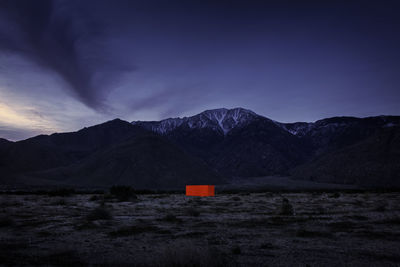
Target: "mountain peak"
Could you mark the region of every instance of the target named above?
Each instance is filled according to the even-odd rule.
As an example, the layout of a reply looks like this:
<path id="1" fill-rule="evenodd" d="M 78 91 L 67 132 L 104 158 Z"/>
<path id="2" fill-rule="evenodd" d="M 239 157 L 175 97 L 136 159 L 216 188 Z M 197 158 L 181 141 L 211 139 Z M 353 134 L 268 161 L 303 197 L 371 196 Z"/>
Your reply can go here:
<path id="1" fill-rule="evenodd" d="M 249 114 L 253 115 L 258 116 L 257 114 L 250 110 L 249 110 L 239 107 L 230 109 L 224 108 L 222 108 L 206 110 L 202 112 L 199 114 L 197 115 L 203 114 L 207 114 L 219 116 L 232 115 L 236 117 L 240 115 L 241 114 Z"/>
<path id="2" fill-rule="evenodd" d="M 141 122 L 137 121 L 131 123 L 136 125 L 139 124 L 152 131 L 162 134 L 166 134 L 179 127 L 186 127 L 190 129 L 196 129 L 207 128 L 221 133 L 225 135 L 234 128 L 242 126 L 247 124 L 260 116 L 253 112 L 253 111 L 238 107 L 231 109 L 223 108 L 206 110 L 194 116 L 181 118 L 171 118 L 155 122 Z"/>

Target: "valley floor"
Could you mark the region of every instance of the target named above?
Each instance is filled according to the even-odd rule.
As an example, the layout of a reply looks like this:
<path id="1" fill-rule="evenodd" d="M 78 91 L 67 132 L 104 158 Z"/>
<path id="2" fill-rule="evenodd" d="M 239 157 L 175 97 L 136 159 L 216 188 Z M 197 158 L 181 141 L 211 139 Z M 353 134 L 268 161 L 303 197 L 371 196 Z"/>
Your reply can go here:
<path id="1" fill-rule="evenodd" d="M 178 194 L 139 195 L 137 201 L 121 202 L 99 195 L 73 195 L 69 197 L 55 197 L 35 195 L 0 195 L 0 263 L 7 265 L 98 265 L 163 266 L 349 266 L 400 266 L 400 193 L 365 193 L 259 193 L 223 194 L 208 198 L 188 197 Z"/>

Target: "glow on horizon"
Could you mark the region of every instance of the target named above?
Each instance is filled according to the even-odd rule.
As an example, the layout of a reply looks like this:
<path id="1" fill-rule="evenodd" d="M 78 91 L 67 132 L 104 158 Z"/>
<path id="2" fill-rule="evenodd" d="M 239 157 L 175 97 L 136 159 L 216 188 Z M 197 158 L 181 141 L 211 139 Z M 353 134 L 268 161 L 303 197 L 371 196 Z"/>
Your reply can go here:
<path id="1" fill-rule="evenodd" d="M 39 130 L 45 133 L 48 132 L 57 131 L 58 129 L 48 121 L 42 118 L 38 115 L 34 115 L 35 109 L 28 107 L 19 107 L 15 108 L 15 102 L 11 105 L 7 104 L 3 102 L 0 102 L 0 124 L 18 128 Z M 32 115 L 28 114 L 31 113 Z"/>

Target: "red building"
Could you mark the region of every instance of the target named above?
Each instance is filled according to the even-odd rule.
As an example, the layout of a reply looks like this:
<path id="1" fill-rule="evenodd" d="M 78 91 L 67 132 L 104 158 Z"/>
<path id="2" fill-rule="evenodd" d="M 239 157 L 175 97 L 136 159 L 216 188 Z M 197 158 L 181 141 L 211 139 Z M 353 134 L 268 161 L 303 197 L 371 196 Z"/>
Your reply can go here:
<path id="1" fill-rule="evenodd" d="M 215 186 L 213 185 L 187 185 L 186 188 L 186 196 L 203 196 L 201 197 L 210 196 L 215 196 Z"/>

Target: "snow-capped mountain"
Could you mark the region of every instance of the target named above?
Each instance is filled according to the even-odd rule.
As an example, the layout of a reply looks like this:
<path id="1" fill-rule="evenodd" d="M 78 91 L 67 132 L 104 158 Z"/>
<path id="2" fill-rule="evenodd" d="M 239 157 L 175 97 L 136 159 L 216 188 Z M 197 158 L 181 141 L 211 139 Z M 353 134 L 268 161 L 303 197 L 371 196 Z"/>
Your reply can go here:
<path id="1" fill-rule="evenodd" d="M 141 187 L 163 186 L 167 184 L 203 183 L 203 178 L 212 183 L 221 182 L 220 178 L 249 177 L 257 177 L 271 175 L 294 175 L 300 179 L 379 186 L 400 186 L 400 164 L 399 160 L 400 142 L 400 116 L 381 116 L 364 118 L 346 117 L 334 117 L 313 122 L 281 123 L 256 114 L 252 111 L 241 108 L 227 109 L 223 108 L 205 111 L 192 117 L 166 119 L 161 121 L 146 122 L 140 121 L 130 123 L 118 119 L 83 129 L 77 132 L 43 135 L 17 142 L 9 142 L 0 138 L 0 180 L 3 184 L 12 183 L 20 178 L 22 183 L 30 176 L 34 184 L 47 179 L 52 184 L 55 180 L 76 185 L 107 186 L 116 181 Z"/>
<path id="2" fill-rule="evenodd" d="M 370 134 L 369 130 L 375 131 L 377 128 L 392 127 L 399 125 L 399 117 L 393 116 L 381 116 L 364 118 L 348 117 L 336 117 L 319 120 L 315 122 L 305 122 L 283 123 L 266 118 L 250 110 L 242 108 L 234 108 L 232 109 L 220 108 L 205 111 L 191 117 L 175 118 L 170 118 L 159 121 L 134 121 L 131 123 L 162 135 L 168 134 L 177 129 L 208 129 L 225 136 L 233 129 L 244 127 L 257 119 L 261 119 L 265 122 L 272 122 L 283 130 L 291 134 L 300 138 L 318 138 L 318 136 L 328 136 L 340 133 L 352 128 L 361 128 L 365 130 Z"/>
<path id="3" fill-rule="evenodd" d="M 262 116 L 258 115 L 252 111 L 241 108 L 225 109 L 227 108 L 221 108 L 219 109 L 207 110 L 194 116 L 179 118 L 171 118 L 159 121 L 151 121 L 147 122 L 141 121 L 135 121 L 131 123 L 140 126 L 157 133 L 162 134 L 166 134 L 180 127 L 183 127 L 191 129 L 198 129 L 207 128 L 221 133 L 224 135 L 228 134 L 232 129 L 244 126 Z"/>
<path id="4" fill-rule="evenodd" d="M 242 108 L 236 108 L 230 109 L 222 108 L 218 109 L 208 110 L 194 116 L 182 118 L 168 119 L 157 122 L 133 122 L 134 126 L 139 126 L 157 133 L 161 135 L 187 152 L 202 159 L 211 167 L 226 176 L 259 176 L 284 172 L 305 159 L 307 155 L 308 148 L 299 141 L 297 137 L 285 130 L 274 121 Z"/>

